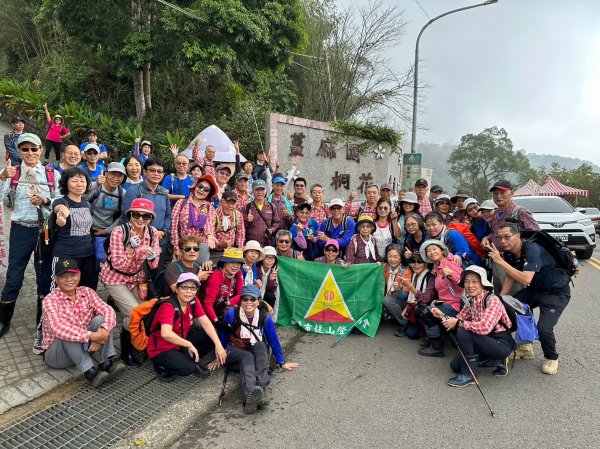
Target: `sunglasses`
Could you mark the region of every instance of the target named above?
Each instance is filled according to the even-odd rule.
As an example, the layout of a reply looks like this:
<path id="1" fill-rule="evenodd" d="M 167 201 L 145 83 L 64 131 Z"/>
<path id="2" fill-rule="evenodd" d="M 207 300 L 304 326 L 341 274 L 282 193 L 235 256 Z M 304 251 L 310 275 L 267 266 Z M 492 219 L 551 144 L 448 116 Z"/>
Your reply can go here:
<path id="1" fill-rule="evenodd" d="M 184 291 L 196 291 L 198 287 L 194 285 L 180 285 L 178 288 Z"/>
<path id="2" fill-rule="evenodd" d="M 328 247 L 323 250 L 326 252 L 336 252 L 340 251 L 336 248 L 332 246 Z"/>
<path id="3" fill-rule="evenodd" d="M 412 258 L 408 261 L 412 264 L 418 263 L 419 264 L 423 264 L 427 263 L 425 261 L 421 259 Z"/>
<path id="4" fill-rule="evenodd" d="M 136 219 L 140 219 L 140 218 L 144 220 L 149 221 L 153 219 L 153 215 L 152 214 L 136 212 L 132 212 L 131 214 L 132 218 Z"/>
<path id="5" fill-rule="evenodd" d="M 19 150 L 25 153 L 32 152 L 37 152 L 41 149 L 37 147 L 19 147 Z"/>
<path id="6" fill-rule="evenodd" d="M 192 251 L 194 252 L 198 252 L 199 250 L 199 246 L 186 246 L 182 249 L 187 253 L 188 253 Z"/>
<path id="7" fill-rule="evenodd" d="M 283 243 L 287 244 L 291 243 L 291 241 L 286 239 L 287 240 L 281 240 L 283 239 L 279 240 L 278 239 L 278 243 Z"/>
<path id="8" fill-rule="evenodd" d="M 250 297 L 243 297 L 239 300 L 242 302 L 254 302 L 258 301 L 258 298 Z"/>
<path id="9" fill-rule="evenodd" d="M 200 191 L 206 192 L 207 193 L 211 191 L 211 188 L 207 186 L 199 186 L 201 185 L 197 186 L 197 189 Z"/>
<path id="10" fill-rule="evenodd" d="M 376 209 L 381 210 L 389 210 L 390 208 L 386 206 L 380 206 Z"/>
<path id="11" fill-rule="evenodd" d="M 330 210 L 331 211 L 340 210 L 343 208 L 340 206 L 333 206 L 329 208 Z"/>

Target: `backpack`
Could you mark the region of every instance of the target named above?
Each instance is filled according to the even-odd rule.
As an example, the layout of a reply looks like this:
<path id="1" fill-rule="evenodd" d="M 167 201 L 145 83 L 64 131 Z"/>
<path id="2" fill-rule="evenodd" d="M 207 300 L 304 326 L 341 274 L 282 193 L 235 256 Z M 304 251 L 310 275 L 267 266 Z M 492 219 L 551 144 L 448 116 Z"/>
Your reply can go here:
<path id="1" fill-rule="evenodd" d="M 485 252 L 482 248 L 480 242 L 470 229 L 470 225 L 466 223 L 462 223 L 453 221 L 446 225 L 447 229 L 452 229 L 458 231 L 466 240 L 470 247 L 475 253 L 481 257 L 485 257 Z M 446 245 L 448 242 L 446 240 Z"/>
<path id="2" fill-rule="evenodd" d="M 499 320 L 499 324 L 511 333 L 516 332 L 518 327 L 517 316 L 517 312 L 512 306 L 507 303 L 501 295 L 496 296 L 499 298 L 501 304 L 504 308 L 508 317 L 512 323 L 509 328 L 504 322 L 500 321 Z M 492 295 L 492 292 L 487 292 L 484 298 L 484 309 L 487 309 L 488 301 L 489 297 Z"/>
<path id="3" fill-rule="evenodd" d="M 178 261 L 174 261 L 174 263 L 178 270 L 179 274 L 184 274 L 185 270 L 184 266 Z M 166 296 L 171 295 L 172 293 L 170 286 L 165 284 L 163 290 L 163 294 Z M 201 265 L 200 262 L 196 261 L 194 263 L 194 267 L 198 269 L 199 270 L 201 269 Z"/>
<path id="4" fill-rule="evenodd" d="M 51 195 L 55 190 L 55 180 L 54 167 L 50 164 L 44 166 L 44 170 L 46 177 L 46 181 L 45 185 L 47 185 Z M 10 178 L 10 192 L 14 192 L 18 185 L 21 175 L 21 164 L 15 166 L 16 172 L 14 176 Z M 14 209 L 14 194 L 8 194 L 7 208 Z"/>
<path id="5" fill-rule="evenodd" d="M 112 264 L 110 256 L 110 243 L 112 232 L 105 238 L 104 244 L 104 250 L 106 254 L 106 262 L 109 265 L 110 269 L 120 274 L 127 276 L 134 276 L 145 268 L 146 264 L 139 270 L 137 272 L 131 273 L 124 272 L 115 268 Z M 123 243 L 125 247 L 130 242 L 131 232 L 129 223 L 126 223 L 119 226 L 123 229 Z M 154 236 L 154 229 L 152 226 L 148 226 L 149 237 L 150 239 L 150 243 L 152 243 Z"/>
<path id="6" fill-rule="evenodd" d="M 348 220 L 350 218 L 346 215 L 344 215 L 342 221 L 342 230 L 339 236 L 337 237 L 342 238 L 346 231 L 347 231 L 348 225 Z M 325 228 L 324 233 L 329 237 L 331 237 L 331 229 L 333 225 L 333 220 L 331 217 L 327 219 Z"/>
<path id="7" fill-rule="evenodd" d="M 113 219 L 116 221 L 121 217 L 122 213 L 122 204 L 125 193 L 125 190 L 121 187 L 117 187 L 117 193 L 116 195 L 112 193 L 104 191 L 100 188 L 93 192 L 88 199 L 88 201 L 92 206 L 99 197 L 101 192 L 106 196 L 114 198 L 118 198 L 118 206 L 117 210 L 113 215 Z"/>
<path id="8" fill-rule="evenodd" d="M 50 257 L 53 251 L 53 247 L 55 243 L 57 234 L 59 230 L 59 227 L 56 223 L 57 214 L 52 210 L 47 218 L 42 223 L 38 237 L 38 248 L 42 258 Z M 67 203 L 66 207 L 69 207 Z"/>
<path id="9" fill-rule="evenodd" d="M 553 237 L 545 231 L 524 229 L 520 231 L 521 236 L 524 240 L 524 243 L 536 243 L 546 250 L 555 261 L 557 265 L 556 269 L 567 274 L 570 278 L 578 273 L 578 261 L 566 245 Z"/>
<path id="10" fill-rule="evenodd" d="M 156 314 L 161 306 L 166 303 L 170 303 L 175 309 L 173 324 L 174 326 L 181 313 L 179 303 L 176 297 L 173 295 L 167 298 L 153 299 L 144 302 L 131 311 L 129 329 L 131 336 L 132 345 L 139 351 L 144 351 L 147 347 L 149 337 L 160 330 L 160 324 L 152 328 Z M 195 307 L 195 299 L 190 302 L 188 306 Z M 181 333 L 183 336 L 183 323 L 181 323 Z"/>

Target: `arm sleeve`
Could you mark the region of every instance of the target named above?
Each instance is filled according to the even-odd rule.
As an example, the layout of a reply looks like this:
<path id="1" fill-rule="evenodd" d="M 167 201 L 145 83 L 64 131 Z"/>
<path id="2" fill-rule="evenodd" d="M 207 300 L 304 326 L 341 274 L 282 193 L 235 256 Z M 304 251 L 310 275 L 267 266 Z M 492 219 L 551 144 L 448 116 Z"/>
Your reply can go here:
<path id="1" fill-rule="evenodd" d="M 215 215 L 216 213 L 214 208 L 211 203 L 209 205 L 208 213 L 207 220 L 207 221 L 204 227 L 204 232 L 206 236 L 213 236 L 214 238 L 215 232 Z"/>
<path id="2" fill-rule="evenodd" d="M 203 302 L 203 306 L 206 314 L 211 321 L 218 319 L 214 310 L 214 305 L 215 301 L 220 289 L 222 277 L 220 271 L 215 271 L 210 277 L 207 282 L 206 291 L 205 296 Z"/>
<path id="3" fill-rule="evenodd" d="M 419 304 L 426 305 L 430 304 L 434 300 L 436 296 L 435 282 L 435 278 L 433 275 L 428 278 L 425 290 L 423 292 L 419 292 L 415 295 Z"/>
<path id="4" fill-rule="evenodd" d="M 160 256 L 161 250 L 160 245 L 160 241 L 157 235 L 156 236 L 157 231 L 154 227 L 153 229 L 153 239 L 151 243 L 150 241 L 150 246 L 152 247 L 154 251 L 157 256 L 153 259 L 148 261 L 148 266 L 149 264 L 150 269 L 154 270 L 158 268 L 159 263 L 160 259 L 159 254 Z"/>
<path id="5" fill-rule="evenodd" d="M 358 212 L 361 204 L 353 205 L 353 200 L 349 197 L 346 202 L 344 207 L 344 211 L 346 215 L 351 216 L 355 216 Z"/>
<path id="6" fill-rule="evenodd" d="M 347 220 L 347 229 L 341 239 L 337 239 L 338 243 L 339 243 L 340 249 L 346 249 L 348 246 L 352 237 L 355 233 L 355 222 L 352 218 L 348 217 Z"/>
<path id="7" fill-rule="evenodd" d="M 181 216 L 181 212 L 183 205 L 183 203 L 187 200 L 183 199 L 178 199 L 174 207 L 170 227 L 170 239 L 172 244 L 174 248 L 178 248 L 178 243 L 180 238 L 178 229 L 179 225 L 179 221 Z"/>
<path id="8" fill-rule="evenodd" d="M 116 325 L 116 314 L 113 308 L 104 302 L 98 295 L 94 290 L 84 287 L 88 296 L 90 304 L 96 315 L 101 315 L 104 319 L 101 327 L 105 329 L 110 333 L 114 329 Z"/>
<path id="9" fill-rule="evenodd" d="M 55 303 L 50 298 L 45 298 L 42 304 L 44 322 L 48 325 L 57 339 L 66 341 L 83 343 L 89 341 L 91 332 L 85 328 L 80 327 L 66 321 L 62 316 Z"/>
<path id="10" fill-rule="evenodd" d="M 167 232 L 169 232 L 171 226 L 172 214 L 171 207 L 171 203 L 168 197 L 168 195 L 164 195 L 165 205 L 165 218 L 163 227 L 162 231 Z"/>
<path id="11" fill-rule="evenodd" d="M 463 325 L 465 330 L 471 331 L 480 335 L 487 335 L 492 332 L 496 325 L 500 320 L 502 316 L 502 306 L 499 299 L 495 295 L 491 295 L 488 299 L 488 303 L 486 308 L 482 307 L 483 311 L 480 321 L 464 321 Z"/>
<path id="12" fill-rule="evenodd" d="M 203 158 L 199 155 L 199 146 L 195 144 L 194 145 L 192 149 L 192 159 L 197 163 L 202 166 L 204 161 L 203 162 Z"/>
<path id="13" fill-rule="evenodd" d="M 522 229 L 540 230 L 539 224 L 537 222 L 533 217 L 530 211 L 525 208 L 520 208 L 518 211 L 518 216 L 519 224 Z"/>
<path id="14" fill-rule="evenodd" d="M 137 195 L 138 193 L 137 191 L 139 187 L 134 185 L 127 190 L 123 199 L 121 221 L 121 223 L 127 223 L 127 211 L 130 207 L 133 200 Z"/>
<path id="15" fill-rule="evenodd" d="M 346 260 L 349 264 L 353 264 L 355 260 L 355 252 L 354 241 L 351 239 L 349 243 L 345 255 L 346 253 Z"/>
<path id="16" fill-rule="evenodd" d="M 278 364 L 281 365 L 285 362 L 283 353 L 281 345 L 277 335 L 276 330 L 270 315 L 265 316 L 264 329 L 264 334 L 273 352 L 273 356 Z"/>
<path id="17" fill-rule="evenodd" d="M 241 270 L 236 274 L 236 280 L 235 278 L 236 286 L 236 295 L 231 297 L 229 300 L 230 304 L 237 306 L 240 303 L 241 293 L 244 285 Z"/>

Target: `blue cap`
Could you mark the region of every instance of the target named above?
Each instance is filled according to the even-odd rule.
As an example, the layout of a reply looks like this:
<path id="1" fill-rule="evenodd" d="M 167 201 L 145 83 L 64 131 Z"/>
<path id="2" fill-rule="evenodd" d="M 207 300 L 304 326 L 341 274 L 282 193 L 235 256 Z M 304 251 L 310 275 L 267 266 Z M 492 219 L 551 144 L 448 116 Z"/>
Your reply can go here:
<path id="1" fill-rule="evenodd" d="M 251 284 L 247 284 L 249 285 L 246 285 L 242 288 L 241 297 L 247 296 L 255 298 L 260 298 L 261 294 L 260 290 L 257 285 Z"/>
<path id="2" fill-rule="evenodd" d="M 273 181 L 274 184 L 281 183 L 286 184 L 287 182 L 288 181 L 284 178 L 280 176 L 278 176 L 274 178 Z"/>

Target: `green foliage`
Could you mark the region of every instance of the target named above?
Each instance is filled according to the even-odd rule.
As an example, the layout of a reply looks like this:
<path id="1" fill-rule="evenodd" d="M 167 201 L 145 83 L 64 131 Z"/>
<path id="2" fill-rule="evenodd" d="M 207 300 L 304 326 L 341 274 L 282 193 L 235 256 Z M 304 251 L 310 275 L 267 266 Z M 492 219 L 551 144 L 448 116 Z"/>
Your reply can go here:
<path id="1" fill-rule="evenodd" d="M 171 145 L 175 145 L 181 150 L 186 147 L 189 142 L 186 139 L 183 135 L 182 136 L 178 130 L 173 134 L 170 133 L 170 131 L 167 131 L 165 136 L 168 144 L 159 144 L 160 148 L 165 149 L 169 149 Z"/>
<path id="2" fill-rule="evenodd" d="M 126 146 L 126 147 L 133 148 L 135 144 L 135 140 L 142 137 L 143 133 L 141 123 L 134 124 L 125 124 L 122 120 L 117 120 L 117 125 L 118 129 L 117 134 L 117 138 L 119 139 L 119 143 Z"/>
<path id="3" fill-rule="evenodd" d="M 496 181 L 500 179 L 513 178 L 517 183 L 524 184 L 529 178 L 531 171 L 528 160 L 525 154 L 521 152 L 514 152 L 512 142 L 503 128 L 491 127 L 476 135 L 470 134 L 462 136 L 460 144 L 451 154 L 448 160 L 449 166 L 449 172 L 456 180 L 455 187 L 469 188 L 478 200 L 489 198 L 489 188 Z"/>
<path id="4" fill-rule="evenodd" d="M 400 133 L 389 127 L 369 122 L 362 124 L 352 120 L 339 120 L 332 123 L 333 127 L 342 134 L 336 134 L 331 137 L 335 141 L 343 139 L 347 140 L 349 136 L 367 140 L 359 145 L 359 150 L 362 154 L 366 154 L 370 150 L 374 143 L 379 144 L 386 144 L 390 146 L 392 153 L 397 152 L 402 136 Z"/>

